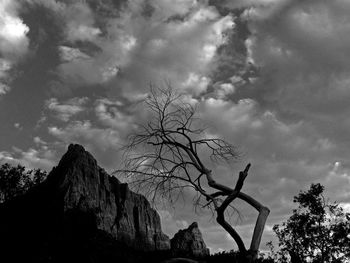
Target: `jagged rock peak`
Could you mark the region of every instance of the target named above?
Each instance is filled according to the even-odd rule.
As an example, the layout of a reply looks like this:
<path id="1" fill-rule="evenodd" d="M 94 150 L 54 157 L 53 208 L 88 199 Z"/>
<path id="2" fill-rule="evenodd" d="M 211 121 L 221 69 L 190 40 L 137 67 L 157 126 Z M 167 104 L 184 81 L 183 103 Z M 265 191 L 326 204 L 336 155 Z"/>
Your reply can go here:
<path id="1" fill-rule="evenodd" d="M 203 257 L 209 255 L 209 250 L 206 245 L 204 241 L 197 222 L 193 222 L 187 229 L 179 230 L 174 236 L 171 240 L 171 249 L 174 256 L 179 257 L 196 257 L 194 258 Z"/>
<path id="2" fill-rule="evenodd" d="M 62 157 L 59 165 L 68 162 L 72 164 L 75 161 L 80 158 L 85 157 L 85 158 L 94 160 L 96 162 L 93 156 L 88 152 L 84 149 L 84 147 L 78 144 L 70 144 L 66 153 Z"/>
<path id="3" fill-rule="evenodd" d="M 192 230 L 194 228 L 199 228 L 198 225 L 198 223 L 197 222 L 193 222 L 187 229 L 188 230 Z"/>
<path id="4" fill-rule="evenodd" d="M 78 151 L 83 152 L 85 152 L 85 150 L 83 146 L 78 144 L 71 144 L 68 146 L 68 150 L 67 152 L 77 151 L 78 153 Z"/>
<path id="5" fill-rule="evenodd" d="M 83 160 L 85 160 L 87 164 L 91 165 L 92 166 L 97 166 L 97 162 L 93 156 L 87 151 L 84 148 L 84 147 L 78 144 L 70 144 L 67 151 L 62 157 L 58 165 L 59 166 L 64 167 L 69 166 L 73 166 L 82 161 Z"/>
<path id="6" fill-rule="evenodd" d="M 170 239 L 162 232 L 160 218 L 157 212 L 153 209 L 148 201 L 145 197 L 130 190 L 127 184 L 122 183 L 115 177 L 109 175 L 103 168 L 99 167 L 94 157 L 79 144 L 70 144 L 67 151 L 63 156 L 58 165 L 50 173 L 47 180 L 48 191 L 52 196 L 43 196 L 44 199 L 52 199 L 52 202 L 61 204 L 59 210 L 63 211 L 64 220 L 61 224 L 63 229 L 77 229 L 83 226 L 89 226 L 89 229 L 82 229 L 79 234 L 91 232 L 102 231 L 115 239 L 134 249 L 146 251 L 165 250 L 170 249 Z"/>
<path id="7" fill-rule="evenodd" d="M 76 210 L 87 212 L 94 217 L 96 228 L 106 232 L 118 240 L 134 248 L 142 250 L 161 250 L 168 249 L 170 245 L 169 239 L 161 230 L 161 224 L 159 215 L 150 205 L 145 197 L 130 191 L 127 184 L 123 184 L 116 178 L 109 175 L 99 166 L 93 156 L 80 145 L 76 144 L 69 145 L 67 153 L 63 156 L 57 168 L 60 177 L 59 182 L 59 188 L 63 190 L 64 194 L 64 211 Z"/>

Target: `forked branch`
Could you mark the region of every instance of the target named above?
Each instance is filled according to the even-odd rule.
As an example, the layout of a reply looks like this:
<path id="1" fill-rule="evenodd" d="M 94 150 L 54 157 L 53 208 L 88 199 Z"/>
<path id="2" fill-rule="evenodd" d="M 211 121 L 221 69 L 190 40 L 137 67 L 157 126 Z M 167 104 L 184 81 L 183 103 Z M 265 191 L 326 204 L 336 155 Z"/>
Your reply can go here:
<path id="1" fill-rule="evenodd" d="M 217 216 L 217 222 L 233 237 L 242 253 L 248 253 L 240 236 L 224 216 L 228 208 L 232 207 L 233 201 L 238 198 L 253 206 L 259 213 L 254 230 L 250 250 L 257 254 L 263 230 L 269 210 L 254 199 L 241 191 L 251 165 L 249 164 L 240 172 L 234 188 L 216 181 L 215 176 L 209 167 L 209 163 L 215 163 L 221 161 L 227 162 L 238 157 L 236 147 L 221 138 L 208 138 L 196 115 L 196 107 L 189 103 L 183 101 L 180 95 L 176 94 L 171 87 L 164 89 L 153 88 L 145 102 L 152 114 L 151 120 L 146 124 L 140 126 L 137 133 L 129 136 L 129 143 L 124 147 L 125 155 L 124 168 L 116 171 L 128 177 L 128 181 L 139 189 L 150 189 L 144 194 L 149 195 L 154 202 L 157 195 L 172 199 L 172 192 L 182 192 L 184 188 L 191 187 L 200 195 L 198 199 L 203 198 L 207 200 L 205 207 L 212 207 Z"/>

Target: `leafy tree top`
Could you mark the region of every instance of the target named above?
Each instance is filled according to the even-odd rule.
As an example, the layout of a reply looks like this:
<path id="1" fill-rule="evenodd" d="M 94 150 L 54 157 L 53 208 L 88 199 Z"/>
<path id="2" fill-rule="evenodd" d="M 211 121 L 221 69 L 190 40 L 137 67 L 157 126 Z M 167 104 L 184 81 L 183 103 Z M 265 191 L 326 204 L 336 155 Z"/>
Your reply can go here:
<path id="1" fill-rule="evenodd" d="M 309 190 L 305 191 L 301 191 L 298 195 L 294 197 L 294 202 L 299 204 L 298 208 L 293 210 L 293 212 L 289 219 L 281 225 L 275 225 L 273 229 L 277 235 L 279 240 L 280 252 L 280 262 L 288 262 L 288 254 L 292 263 L 307 262 L 342 262 L 350 257 L 350 214 L 345 212 L 341 206 L 337 203 L 330 203 L 323 195 L 325 187 L 319 184 L 312 184 Z"/>
<path id="2" fill-rule="evenodd" d="M 8 163 L 0 165 L 0 203 L 8 201 L 16 197 L 25 193 L 32 187 L 42 182 L 47 176 L 47 172 L 40 169 L 32 169 L 28 170 L 23 166 L 19 164 L 16 167 Z"/>

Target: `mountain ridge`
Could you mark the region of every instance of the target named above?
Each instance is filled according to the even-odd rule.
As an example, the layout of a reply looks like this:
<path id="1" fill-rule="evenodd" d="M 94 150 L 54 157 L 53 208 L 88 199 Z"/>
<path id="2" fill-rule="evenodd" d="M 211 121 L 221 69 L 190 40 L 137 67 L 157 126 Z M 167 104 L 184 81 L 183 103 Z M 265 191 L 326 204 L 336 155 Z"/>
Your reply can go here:
<path id="1" fill-rule="evenodd" d="M 160 216 L 151 206 L 146 197 L 130 190 L 127 184 L 123 183 L 100 167 L 94 157 L 80 145 L 72 143 L 57 165 L 52 170 L 45 181 L 33 187 L 26 193 L 0 205 L 0 246 L 2 250 L 0 254 L 0 262 L 109 262 L 113 261 L 130 263 L 143 262 L 147 259 L 153 262 L 159 262 L 163 259 L 184 254 L 182 250 L 176 249 L 182 253 L 172 253 L 172 246 L 169 237 L 162 232 Z M 184 249 L 197 249 L 196 253 L 185 253 L 190 257 L 201 256 L 209 254 L 196 223 L 193 223 L 188 230 L 180 230 L 181 233 L 190 232 L 184 240 L 177 238 L 177 244 L 185 244 Z M 205 254 L 197 253 L 201 248 Z"/>
<path id="2" fill-rule="evenodd" d="M 130 262 L 135 262 L 133 251 L 145 252 L 157 252 L 168 251 L 170 247 L 170 239 L 162 232 L 160 218 L 158 214 L 150 205 L 145 197 L 130 190 L 127 184 L 123 184 L 116 178 L 109 175 L 99 166 L 93 156 L 80 145 L 71 144 L 57 166 L 53 168 L 44 182 L 32 188 L 25 194 L 8 202 L 0 204 L 0 246 L 3 252 L 0 256 L 0 262 L 15 262 L 24 260 L 32 262 L 49 262 L 53 258 L 55 262 L 75 262 L 83 260 L 98 262 L 102 259 L 124 258 L 125 263 L 130 256 Z"/>

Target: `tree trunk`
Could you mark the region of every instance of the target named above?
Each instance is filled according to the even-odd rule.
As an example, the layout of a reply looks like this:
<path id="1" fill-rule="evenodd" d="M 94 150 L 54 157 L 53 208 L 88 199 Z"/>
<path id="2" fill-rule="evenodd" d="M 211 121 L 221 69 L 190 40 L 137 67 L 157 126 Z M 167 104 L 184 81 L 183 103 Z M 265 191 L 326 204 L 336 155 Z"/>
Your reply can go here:
<path id="1" fill-rule="evenodd" d="M 263 206 L 258 209 L 259 213 L 255 226 L 250 248 L 250 251 L 258 251 L 260 245 L 261 239 L 266 222 L 268 216 L 270 212 L 270 211 L 267 207 L 263 207 Z"/>
<path id="2" fill-rule="evenodd" d="M 217 217 L 217 221 L 231 236 L 235 241 L 238 247 L 239 252 L 241 261 L 245 263 L 255 263 L 258 257 L 258 250 L 261 238 L 261 234 L 263 230 L 264 226 L 266 220 L 264 220 L 258 224 L 259 220 L 258 218 L 257 223 L 257 224 L 254 228 L 259 230 L 259 235 L 257 234 L 253 235 L 252 243 L 256 245 L 257 245 L 257 249 L 253 250 L 251 249 L 247 250 L 243 242 L 243 241 L 239 235 L 229 223 L 225 220 L 224 215 L 223 213 L 218 213 Z M 267 211 L 267 215 L 265 213 L 262 217 L 266 219 L 268 212 Z M 256 237 L 257 235 L 259 238 Z M 256 233 L 256 231 L 253 232 Z M 262 223 L 262 228 L 261 226 Z M 255 235 L 255 239 L 254 238 Z"/>
<path id="3" fill-rule="evenodd" d="M 258 257 L 258 253 L 261 240 L 266 221 L 270 211 L 269 209 L 250 196 L 242 192 L 241 191 L 244 181 L 248 174 L 248 171 L 251 165 L 249 162 L 244 171 L 239 172 L 239 177 L 234 190 L 227 190 L 227 187 L 217 183 L 212 179 L 210 170 L 207 174 L 208 182 L 209 186 L 221 191 L 225 192 L 229 192 L 228 196 L 216 210 L 217 214 L 217 222 L 230 234 L 237 244 L 239 251 L 243 258 L 244 262 L 251 263 L 255 262 Z M 225 220 L 225 216 L 224 214 L 226 209 L 232 201 L 233 201 L 237 198 L 241 198 L 240 199 L 246 202 L 256 209 L 259 213 L 254 229 L 253 236 L 251 242 L 250 249 L 247 251 L 244 244 L 242 239 L 232 226 Z"/>
<path id="4" fill-rule="evenodd" d="M 230 235 L 235 241 L 241 254 L 246 254 L 247 252 L 247 251 L 243 242 L 243 241 L 239 235 L 229 223 L 225 220 L 224 216 L 224 212 L 220 212 L 220 210 L 217 215 L 217 221 Z"/>
<path id="5" fill-rule="evenodd" d="M 243 262 L 252 263 L 256 262 L 256 261 L 258 257 L 258 250 L 248 250 L 245 257 L 245 261 Z"/>

